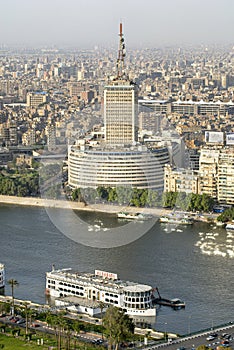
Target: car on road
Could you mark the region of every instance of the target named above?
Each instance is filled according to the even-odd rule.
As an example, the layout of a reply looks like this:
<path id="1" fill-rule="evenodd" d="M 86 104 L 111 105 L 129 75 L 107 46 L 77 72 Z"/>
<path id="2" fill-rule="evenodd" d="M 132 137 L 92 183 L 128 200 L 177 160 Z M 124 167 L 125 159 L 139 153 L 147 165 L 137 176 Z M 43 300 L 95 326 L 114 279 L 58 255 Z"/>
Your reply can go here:
<path id="1" fill-rule="evenodd" d="M 217 345 L 221 343 L 218 341 L 217 341 L 213 343 L 213 345 Z"/>
<path id="2" fill-rule="evenodd" d="M 36 328 L 42 326 L 40 324 L 36 323 L 32 323 L 31 327 L 32 327 Z"/>
<path id="3" fill-rule="evenodd" d="M 210 335 L 205 339 L 208 341 L 210 341 L 215 340 L 216 337 L 212 335 Z"/>
<path id="4" fill-rule="evenodd" d="M 19 322 L 19 317 L 12 317 L 10 320 L 11 323 L 17 323 L 18 320 Z"/>
<path id="5" fill-rule="evenodd" d="M 225 337 L 228 336 L 228 333 L 224 333 L 220 336 L 223 338 L 227 338 Z"/>
<path id="6" fill-rule="evenodd" d="M 229 345 L 229 341 L 228 340 L 224 340 L 220 343 L 224 346 L 228 346 Z"/>
<path id="7" fill-rule="evenodd" d="M 17 321 L 15 322 L 18 324 L 22 324 L 26 322 L 24 318 L 22 318 Z"/>
<path id="8" fill-rule="evenodd" d="M 210 335 L 214 337 L 218 337 L 218 333 L 211 333 Z"/>

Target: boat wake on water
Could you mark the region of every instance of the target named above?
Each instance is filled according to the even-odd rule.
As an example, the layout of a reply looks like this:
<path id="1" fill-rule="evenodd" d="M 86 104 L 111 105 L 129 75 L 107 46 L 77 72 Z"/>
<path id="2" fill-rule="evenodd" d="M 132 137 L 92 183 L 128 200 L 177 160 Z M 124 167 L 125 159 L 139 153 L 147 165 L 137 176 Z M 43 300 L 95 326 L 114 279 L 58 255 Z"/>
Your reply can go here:
<path id="1" fill-rule="evenodd" d="M 224 231 L 219 233 L 207 232 L 199 232 L 199 239 L 194 246 L 199 247 L 199 248 L 202 253 L 203 254 L 223 257 L 224 258 L 234 258 L 234 247 L 233 242 L 234 238 L 233 236 L 233 232 L 224 232 Z"/>

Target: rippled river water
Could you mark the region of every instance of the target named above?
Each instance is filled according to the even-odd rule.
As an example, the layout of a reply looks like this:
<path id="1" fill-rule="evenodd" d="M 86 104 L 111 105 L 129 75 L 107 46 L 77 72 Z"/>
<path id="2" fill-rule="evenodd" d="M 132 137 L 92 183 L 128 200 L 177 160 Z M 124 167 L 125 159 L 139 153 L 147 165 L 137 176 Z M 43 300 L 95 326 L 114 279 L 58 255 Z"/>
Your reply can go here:
<path id="1" fill-rule="evenodd" d="M 80 271 L 92 272 L 97 269 L 118 273 L 121 279 L 139 282 L 158 287 L 163 297 L 173 298 L 178 297 L 186 302 L 186 309 L 175 311 L 166 307 L 159 307 L 157 314 L 157 319 L 153 322 L 156 329 L 163 331 L 172 331 L 182 334 L 214 326 L 226 322 L 233 321 L 234 309 L 233 305 L 234 237 L 234 233 L 228 233 L 224 229 L 200 223 L 187 227 L 176 227 L 171 230 L 157 222 L 147 233 L 137 240 L 129 244 L 114 248 L 107 249 L 90 247 L 74 242 L 58 230 L 51 221 L 45 209 L 31 207 L 0 205 L 0 262 L 5 263 L 7 279 L 14 278 L 19 282 L 19 286 L 15 289 L 15 297 L 44 303 L 45 272 L 50 270 L 53 263 L 58 268 L 71 267 Z M 98 228 L 98 223 L 105 226 L 112 227 L 118 225 L 116 218 L 111 215 L 83 212 L 78 215 L 91 226 Z M 6 294 L 10 294 L 9 286 L 6 286 Z M 59 216 L 63 215 L 60 209 Z"/>

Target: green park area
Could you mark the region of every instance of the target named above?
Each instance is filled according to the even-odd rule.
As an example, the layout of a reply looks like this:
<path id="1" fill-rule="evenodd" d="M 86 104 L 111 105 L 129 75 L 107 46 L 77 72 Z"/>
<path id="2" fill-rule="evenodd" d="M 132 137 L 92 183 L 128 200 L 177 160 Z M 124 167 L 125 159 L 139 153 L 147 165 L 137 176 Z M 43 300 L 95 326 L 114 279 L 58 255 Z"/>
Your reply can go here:
<path id="1" fill-rule="evenodd" d="M 23 337 L 16 338 L 10 335 L 2 334 L 0 334 L 0 349 L 9 350 L 21 350 L 30 349 L 34 350 L 35 349 L 39 349 L 43 350 L 46 349 L 48 350 L 48 345 L 46 346 L 42 346 L 36 345 L 36 340 L 33 342 L 29 342 L 22 338 Z"/>

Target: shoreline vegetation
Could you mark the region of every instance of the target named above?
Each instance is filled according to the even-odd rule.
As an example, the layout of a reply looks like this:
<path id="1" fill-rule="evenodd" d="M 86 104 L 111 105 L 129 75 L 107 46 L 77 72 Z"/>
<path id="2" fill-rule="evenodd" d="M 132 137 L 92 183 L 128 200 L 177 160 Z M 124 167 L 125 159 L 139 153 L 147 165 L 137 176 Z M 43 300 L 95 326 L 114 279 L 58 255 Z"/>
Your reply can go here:
<path id="1" fill-rule="evenodd" d="M 120 211 L 126 211 L 135 213 L 136 212 L 146 212 L 150 214 L 158 216 L 159 215 L 163 215 L 171 213 L 172 211 L 171 209 L 163 208 L 142 208 L 123 205 L 103 204 L 95 204 L 87 205 L 82 202 L 72 201 L 64 199 L 65 200 L 57 199 L 49 199 L 38 197 L 21 197 L 4 195 L 0 195 L 0 204 L 8 204 L 30 206 L 50 208 L 69 209 L 76 210 L 93 211 L 113 213 L 114 214 Z"/>
<path id="2" fill-rule="evenodd" d="M 71 209 L 69 210 L 80 210 L 96 212 L 100 212 L 112 214 L 116 214 L 121 211 L 136 213 L 140 212 L 149 214 L 160 217 L 161 216 L 170 214 L 174 212 L 174 209 L 166 208 L 162 207 L 160 208 L 136 207 L 124 205 L 102 204 L 96 203 L 98 204 L 87 205 L 82 202 L 72 201 L 64 199 L 65 200 L 57 199 L 49 199 L 38 197 L 21 197 L 4 195 L 0 195 L 0 205 L 4 204 L 9 205 L 19 205 L 46 208 Z M 196 221 L 211 222 L 214 220 L 210 220 L 211 214 L 204 213 L 200 213 L 200 215 L 196 215 Z M 212 218 L 215 219 L 217 218 L 217 214 L 212 214 Z"/>

